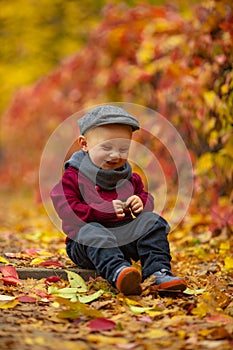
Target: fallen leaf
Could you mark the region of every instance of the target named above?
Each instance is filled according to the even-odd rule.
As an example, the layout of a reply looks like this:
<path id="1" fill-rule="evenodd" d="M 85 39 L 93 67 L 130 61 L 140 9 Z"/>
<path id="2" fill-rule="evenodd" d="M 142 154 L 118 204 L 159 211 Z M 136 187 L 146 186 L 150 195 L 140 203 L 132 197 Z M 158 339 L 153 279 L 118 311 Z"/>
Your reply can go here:
<path id="1" fill-rule="evenodd" d="M 13 277 L 18 278 L 18 274 L 14 266 L 0 266 L 0 271 L 3 275 L 5 277 L 9 276 Z"/>
<path id="2" fill-rule="evenodd" d="M 57 297 L 56 299 L 59 308 L 60 305 L 65 306 L 68 308 L 65 310 L 63 310 L 58 313 L 57 317 L 67 319 L 77 319 L 79 316 L 84 315 L 93 318 L 99 318 L 103 317 L 103 313 L 99 311 L 91 308 L 87 305 L 79 302 L 72 302 L 69 300 Z"/>
<path id="3" fill-rule="evenodd" d="M 86 292 L 88 289 L 85 282 L 82 277 L 78 274 L 68 270 L 66 270 L 67 275 L 69 282 L 71 286 L 77 288 L 79 292 Z"/>
<path id="4" fill-rule="evenodd" d="M 4 295 L 0 295 L 0 301 L 10 301 L 16 299 L 16 297 L 12 296 Z"/>
<path id="5" fill-rule="evenodd" d="M 183 291 L 184 294 L 193 295 L 201 294 L 205 292 L 206 290 L 206 288 L 198 289 L 192 289 L 194 290 L 187 288 Z"/>
<path id="6" fill-rule="evenodd" d="M 128 339 L 126 339 L 118 337 L 107 337 L 104 335 L 95 334 L 91 334 L 86 336 L 88 342 L 95 343 L 99 344 L 99 343 L 103 345 L 109 344 L 113 344 L 114 346 L 114 347 L 118 344 L 128 344 Z"/>
<path id="7" fill-rule="evenodd" d="M 91 320 L 88 324 L 88 326 L 91 330 L 96 331 L 109 330 L 115 327 L 116 325 L 116 323 L 115 322 L 105 318 L 98 318 Z"/>
<path id="8" fill-rule="evenodd" d="M 39 255 L 38 254 L 40 251 L 40 249 L 32 248 L 28 248 L 30 249 L 27 249 L 21 252 L 23 254 L 31 256 L 35 255 Z"/>
<path id="9" fill-rule="evenodd" d="M 38 251 L 38 254 L 41 256 L 46 257 L 50 257 L 54 255 L 50 252 L 48 251 L 44 251 L 40 250 L 42 251 Z"/>
<path id="10" fill-rule="evenodd" d="M 20 303 L 19 302 L 17 299 L 15 299 L 10 301 L 4 302 L 0 302 L 0 309 L 4 309 L 13 308 Z"/>
<path id="11" fill-rule="evenodd" d="M 48 283 L 52 283 L 61 281 L 61 278 L 58 276 L 48 276 L 50 277 L 46 278 L 45 283 L 47 284 Z"/>
<path id="12" fill-rule="evenodd" d="M 0 279 L 4 281 L 5 284 L 13 285 L 22 284 L 18 277 L 18 274 L 14 266 L 0 266 L 0 272 L 2 273 L 3 277 L 0 278 Z"/>
<path id="13" fill-rule="evenodd" d="M 6 264 L 10 264 L 10 262 L 6 259 L 4 257 L 0 256 L 0 263 Z"/>
<path id="14" fill-rule="evenodd" d="M 38 264 L 41 266 L 49 266 L 47 267 L 51 266 L 54 266 L 63 268 L 67 267 L 65 265 L 57 261 L 50 260 L 44 261 Z"/>
<path id="15" fill-rule="evenodd" d="M 150 323 L 154 322 L 153 321 L 152 319 L 149 315 L 147 316 L 137 317 L 136 319 L 141 322 Z"/>
<path id="16" fill-rule="evenodd" d="M 34 266 L 32 265 L 38 265 L 46 260 L 42 259 L 43 258 L 34 258 L 30 263 L 30 265 Z"/>
<path id="17" fill-rule="evenodd" d="M 55 286 L 50 286 L 48 289 L 48 293 L 61 298 L 70 299 L 74 297 L 76 297 L 77 293 L 77 288 L 71 288 L 65 287 L 67 288 L 62 288 L 60 289 Z"/>
<path id="18" fill-rule="evenodd" d="M 147 312 L 149 310 L 151 310 L 155 308 L 153 307 L 142 307 L 131 305 L 129 305 L 131 311 L 136 314 L 139 314 Z"/>
<path id="19" fill-rule="evenodd" d="M 6 284 L 11 285 L 15 285 L 22 284 L 22 282 L 17 278 L 10 276 L 6 276 L 8 277 L 4 277 L 0 278 L 0 280 L 1 280 Z"/>
<path id="20" fill-rule="evenodd" d="M 142 334 L 138 335 L 140 337 L 152 339 L 157 339 L 165 337 L 168 337 L 169 336 L 169 332 L 165 330 L 161 329 L 151 329 L 151 330 Z"/>
<path id="21" fill-rule="evenodd" d="M 202 302 L 198 303 L 196 308 L 192 309 L 191 312 L 194 315 L 196 315 L 202 318 L 207 315 L 208 310 L 208 306 L 205 302 Z"/>
<path id="22" fill-rule="evenodd" d="M 37 302 L 36 298 L 30 296 L 24 295 L 26 296 L 21 296 L 17 298 L 17 300 L 23 303 L 35 303 Z"/>
<path id="23" fill-rule="evenodd" d="M 53 296 L 48 294 L 42 290 L 38 290 L 37 289 L 33 290 L 33 293 L 41 297 L 41 298 L 45 298 L 52 299 L 53 297 Z"/>
<path id="24" fill-rule="evenodd" d="M 20 258 L 21 254 L 19 253 L 17 253 L 5 252 L 4 255 L 9 258 Z M 0 262 L 3 262 L 1 260 L 1 256 L 0 258 Z M 5 260 L 7 261 L 6 258 Z"/>
<path id="25" fill-rule="evenodd" d="M 94 300 L 99 298 L 104 292 L 104 290 L 100 290 L 96 292 L 88 295 L 78 295 L 77 297 L 79 302 L 84 303 L 88 303 L 94 301 Z"/>
<path id="26" fill-rule="evenodd" d="M 118 348 L 122 349 L 129 350 L 133 349 L 139 345 L 138 343 L 132 342 L 134 343 L 122 344 L 116 344 L 115 346 Z"/>
<path id="27" fill-rule="evenodd" d="M 222 325 L 223 324 L 233 324 L 233 318 L 227 315 L 221 314 L 216 314 L 205 318 L 206 322 L 210 323 L 214 322 L 212 323 L 218 323 Z"/>

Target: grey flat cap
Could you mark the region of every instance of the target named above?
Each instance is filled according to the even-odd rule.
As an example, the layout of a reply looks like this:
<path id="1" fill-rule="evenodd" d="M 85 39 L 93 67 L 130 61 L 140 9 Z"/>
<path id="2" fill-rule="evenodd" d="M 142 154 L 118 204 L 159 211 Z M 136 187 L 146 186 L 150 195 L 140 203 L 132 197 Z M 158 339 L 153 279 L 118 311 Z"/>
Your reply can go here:
<path id="1" fill-rule="evenodd" d="M 78 125 L 82 136 L 86 131 L 95 127 L 110 124 L 123 124 L 131 126 L 133 131 L 138 130 L 140 127 L 139 122 L 131 115 L 125 110 L 121 108 L 115 106 L 109 105 L 103 105 L 95 108 L 90 111 L 82 117 L 82 118 L 78 120 Z"/>

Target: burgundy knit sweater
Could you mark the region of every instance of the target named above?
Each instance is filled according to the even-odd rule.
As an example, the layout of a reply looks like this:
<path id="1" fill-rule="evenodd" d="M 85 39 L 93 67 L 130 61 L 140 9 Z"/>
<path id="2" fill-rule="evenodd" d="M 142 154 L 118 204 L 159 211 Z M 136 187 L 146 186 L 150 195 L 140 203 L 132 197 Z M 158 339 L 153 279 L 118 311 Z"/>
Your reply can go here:
<path id="1" fill-rule="evenodd" d="M 62 227 L 64 232 L 70 237 L 74 236 L 85 223 L 97 222 L 106 227 L 110 227 L 119 226 L 121 222 L 123 224 L 133 218 L 130 210 L 125 210 L 125 217 L 119 219 L 116 215 L 113 207 L 112 200 L 117 199 L 125 201 L 132 195 L 136 195 L 140 197 L 144 205 L 144 211 L 153 211 L 154 207 L 154 200 L 151 194 L 145 191 L 141 177 L 137 173 L 132 173 L 132 177 L 123 185 L 117 188 L 117 190 L 104 190 L 97 186 L 77 169 L 71 166 L 66 169 L 61 180 L 52 190 L 50 194 L 55 209 L 62 221 Z"/>

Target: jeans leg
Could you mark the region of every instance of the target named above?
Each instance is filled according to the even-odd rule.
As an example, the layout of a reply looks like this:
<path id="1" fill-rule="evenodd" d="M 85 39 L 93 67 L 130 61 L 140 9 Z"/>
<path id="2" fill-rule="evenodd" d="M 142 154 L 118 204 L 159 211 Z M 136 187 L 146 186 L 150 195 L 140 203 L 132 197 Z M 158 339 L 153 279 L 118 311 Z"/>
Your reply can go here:
<path id="1" fill-rule="evenodd" d="M 137 241 L 137 247 L 142 267 L 142 276 L 143 280 L 144 280 L 155 272 L 159 270 L 164 268 L 170 270 L 171 268 L 170 262 L 171 260 L 170 250 L 169 243 L 167 237 L 169 230 L 169 225 L 162 217 L 158 216 L 158 220 L 151 229 L 140 237 Z"/>
<path id="2" fill-rule="evenodd" d="M 74 241 L 69 241 L 67 245 L 67 253 L 71 259 L 73 261 L 79 266 L 83 268 L 91 268 L 96 269 L 100 276 L 106 279 L 115 287 L 115 285 L 117 274 L 120 268 L 125 267 L 131 266 L 130 262 L 124 258 L 124 255 L 120 249 L 117 245 L 117 242 L 113 245 L 115 237 L 111 232 L 101 225 L 97 223 L 92 223 L 94 224 L 85 225 L 87 227 L 83 231 L 81 235 L 81 242 L 84 242 L 84 239 L 82 239 L 82 235 L 86 229 L 90 228 L 91 225 L 95 228 L 90 230 L 88 236 L 88 241 L 94 243 L 93 245 L 87 245 L 82 243 L 78 240 Z M 94 236 L 93 241 L 91 238 L 90 232 L 93 232 Z M 106 242 L 111 242 L 110 246 L 106 248 Z M 101 239 L 105 236 L 104 240 Z"/>

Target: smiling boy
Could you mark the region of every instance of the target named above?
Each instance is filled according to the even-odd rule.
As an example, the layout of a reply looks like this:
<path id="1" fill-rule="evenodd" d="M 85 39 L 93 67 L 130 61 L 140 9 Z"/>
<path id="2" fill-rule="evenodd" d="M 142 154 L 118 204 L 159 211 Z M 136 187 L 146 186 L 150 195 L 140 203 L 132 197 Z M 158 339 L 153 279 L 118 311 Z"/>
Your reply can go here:
<path id="1" fill-rule="evenodd" d="M 51 190 L 51 197 L 55 208 L 63 223 L 63 231 L 67 234 L 66 247 L 68 255 L 74 263 L 81 267 L 94 269 L 113 286 L 126 295 L 141 293 L 141 282 L 151 275 L 155 275 L 155 284 L 159 290 L 183 290 L 187 287 L 184 279 L 172 275 L 170 262 L 171 258 L 167 235 L 169 231 L 169 226 L 163 218 L 154 212 L 154 200 L 151 194 L 145 191 L 141 177 L 136 173 L 132 169 L 127 159 L 132 138 L 132 133 L 140 128 L 138 121 L 124 109 L 109 105 L 104 105 L 95 108 L 78 120 L 80 131 L 78 140 L 81 150 L 75 153 L 65 164 L 65 171 L 60 182 Z M 132 265 L 131 260 L 140 260 L 142 268 L 142 274 Z"/>

